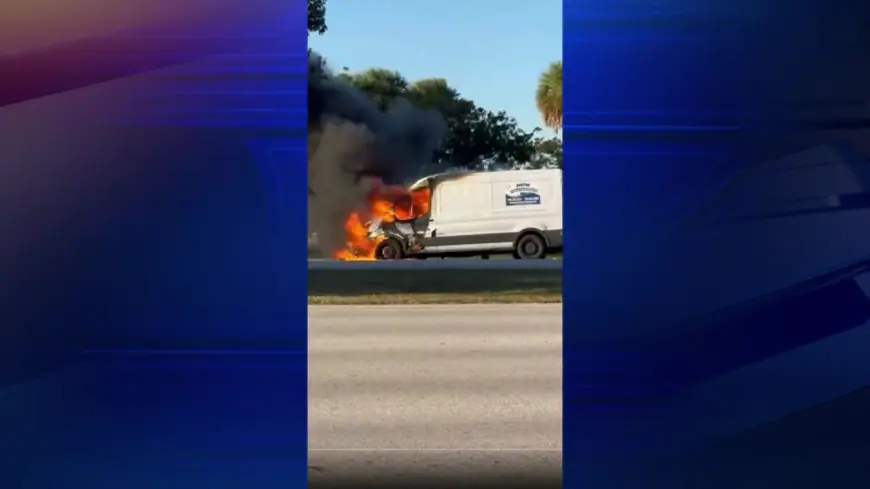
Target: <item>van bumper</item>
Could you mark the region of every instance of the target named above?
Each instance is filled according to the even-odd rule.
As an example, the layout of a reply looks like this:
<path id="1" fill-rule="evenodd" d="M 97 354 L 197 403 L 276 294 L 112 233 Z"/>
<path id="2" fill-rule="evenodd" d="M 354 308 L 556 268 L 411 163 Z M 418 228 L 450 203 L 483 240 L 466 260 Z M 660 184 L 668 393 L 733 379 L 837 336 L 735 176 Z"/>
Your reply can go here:
<path id="1" fill-rule="evenodd" d="M 544 232 L 544 236 L 547 242 L 549 248 L 563 248 L 563 230 L 551 230 Z"/>

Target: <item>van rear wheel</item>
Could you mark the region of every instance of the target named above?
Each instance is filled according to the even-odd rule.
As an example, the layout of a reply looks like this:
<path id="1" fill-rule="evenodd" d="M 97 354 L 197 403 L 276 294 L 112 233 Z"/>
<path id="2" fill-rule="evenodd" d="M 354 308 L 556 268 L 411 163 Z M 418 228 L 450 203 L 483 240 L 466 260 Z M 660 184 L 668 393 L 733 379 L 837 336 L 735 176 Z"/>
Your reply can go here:
<path id="1" fill-rule="evenodd" d="M 546 254 L 546 244 L 541 236 L 533 233 L 529 233 L 522 236 L 518 239 L 515 247 L 514 254 L 515 258 L 522 259 L 543 259 Z"/>
<path id="2" fill-rule="evenodd" d="M 404 258 L 404 251 L 400 242 L 393 238 L 389 238 L 379 245 L 376 250 L 376 259 L 381 260 L 400 260 Z"/>

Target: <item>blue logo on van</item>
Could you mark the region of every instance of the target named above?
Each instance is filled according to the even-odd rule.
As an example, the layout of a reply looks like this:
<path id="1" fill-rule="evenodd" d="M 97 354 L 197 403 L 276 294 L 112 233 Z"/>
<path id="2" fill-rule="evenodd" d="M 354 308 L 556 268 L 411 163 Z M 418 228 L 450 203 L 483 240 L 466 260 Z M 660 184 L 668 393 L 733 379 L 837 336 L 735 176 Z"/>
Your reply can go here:
<path id="1" fill-rule="evenodd" d="M 538 189 L 534 188 L 528 183 L 520 183 L 506 191 L 506 206 L 527 205 L 539 205 L 541 202 L 541 197 Z"/>

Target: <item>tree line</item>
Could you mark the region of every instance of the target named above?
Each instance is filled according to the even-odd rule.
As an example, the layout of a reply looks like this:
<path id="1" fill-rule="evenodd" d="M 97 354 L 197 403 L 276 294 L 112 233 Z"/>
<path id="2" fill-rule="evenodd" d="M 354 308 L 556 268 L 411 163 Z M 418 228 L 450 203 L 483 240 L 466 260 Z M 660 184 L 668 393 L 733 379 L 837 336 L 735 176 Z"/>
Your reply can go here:
<path id="1" fill-rule="evenodd" d="M 397 98 L 404 98 L 418 107 L 437 110 L 444 116 L 448 129 L 445 140 L 435 156 L 435 164 L 445 167 L 483 168 L 502 167 L 525 168 L 562 167 L 562 141 L 557 137 L 541 137 L 537 128 L 529 133 L 519 128 L 516 120 L 504 111 L 494 111 L 478 106 L 474 101 L 464 97 L 444 79 L 437 78 L 409 81 L 396 71 L 382 68 L 371 68 L 357 73 L 345 67 L 338 75 L 367 94 L 384 110 Z M 536 93 L 527 95 L 534 99 L 544 126 L 558 132 L 562 130 L 562 61 L 552 63 L 541 73 Z M 308 34 L 326 34 L 327 0 L 308 0 Z"/>

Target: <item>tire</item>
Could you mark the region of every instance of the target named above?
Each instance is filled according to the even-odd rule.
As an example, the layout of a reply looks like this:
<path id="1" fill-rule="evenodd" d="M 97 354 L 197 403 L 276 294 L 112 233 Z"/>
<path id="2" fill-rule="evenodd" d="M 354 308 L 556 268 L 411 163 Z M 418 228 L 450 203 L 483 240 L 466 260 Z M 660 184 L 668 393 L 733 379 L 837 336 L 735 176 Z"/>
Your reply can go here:
<path id="1" fill-rule="evenodd" d="M 376 260 L 400 260 L 404 258 L 404 251 L 400 242 L 393 238 L 389 238 L 379 245 L 376 251 Z"/>
<path id="2" fill-rule="evenodd" d="M 545 240 L 539 235 L 534 233 L 529 233 L 521 236 L 516 243 L 514 252 L 514 256 L 519 259 L 543 259 L 547 252 Z"/>

